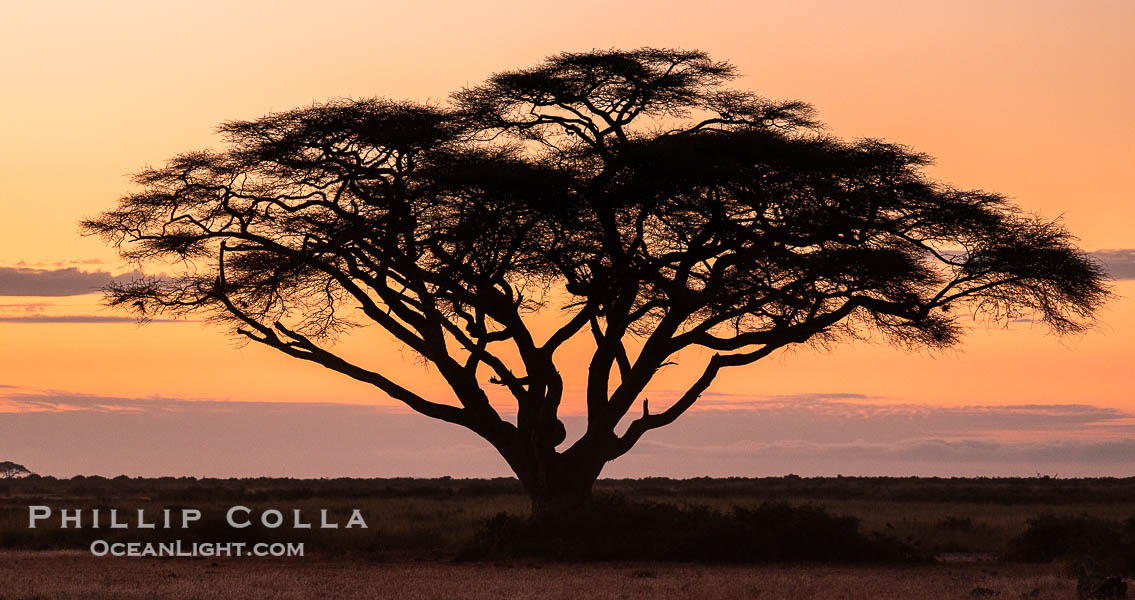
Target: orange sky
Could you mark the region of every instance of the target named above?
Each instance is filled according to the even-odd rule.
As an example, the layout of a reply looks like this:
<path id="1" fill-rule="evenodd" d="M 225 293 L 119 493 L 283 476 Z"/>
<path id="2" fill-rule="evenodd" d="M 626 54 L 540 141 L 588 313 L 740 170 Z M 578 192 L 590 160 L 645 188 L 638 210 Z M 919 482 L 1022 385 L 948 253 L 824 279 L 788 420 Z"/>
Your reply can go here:
<path id="1" fill-rule="evenodd" d="M 127 174 L 178 152 L 218 143 L 212 132 L 218 123 L 332 98 L 375 96 L 440 100 L 462 85 L 474 85 L 494 71 L 527 66 L 556 51 L 649 45 L 701 49 L 734 63 L 745 76 L 735 84 L 770 97 L 809 100 L 833 133 L 845 137 L 872 136 L 905 143 L 938 158 L 932 175 L 956 185 L 997 191 L 1048 217 L 1062 216 L 1087 250 L 1135 248 L 1134 178 L 1135 4 L 1127 2 L 834 2 L 734 2 L 414 3 L 332 2 L 314 10 L 309 2 L 169 5 L 145 2 L 13 4 L 0 22 L 0 183 L 0 268 L 23 264 L 51 269 L 85 260 L 82 270 L 124 271 L 101 241 L 78 237 L 76 221 L 110 207 L 128 188 Z M 1081 404 L 1135 412 L 1130 365 L 1135 364 L 1135 283 L 1122 280 L 1097 332 L 1059 340 L 1024 322 L 997 331 L 975 330 L 960 349 L 932 357 L 861 344 L 821 354 L 805 349 L 721 376 L 714 392 L 765 397 L 808 393 L 865 395 L 863 402 L 915 403 L 930 406 Z M 389 403 L 367 387 L 254 346 L 239 349 L 216 330 L 200 324 L 2 322 L 5 315 L 108 315 L 93 296 L 37 297 L 0 296 L 0 384 L 23 390 L 135 398 L 156 397 L 250 401 Z M 408 357 L 374 331 L 343 343 L 375 364 L 400 364 Z M 687 353 L 681 365 L 663 372 L 651 392 L 662 397 L 692 380 L 699 355 Z M 435 395 L 445 393 L 428 373 L 406 361 L 405 383 Z M 19 455 L 34 463 L 33 449 L 0 445 L 0 460 Z M 139 458 L 138 472 L 161 469 L 152 459 Z"/>

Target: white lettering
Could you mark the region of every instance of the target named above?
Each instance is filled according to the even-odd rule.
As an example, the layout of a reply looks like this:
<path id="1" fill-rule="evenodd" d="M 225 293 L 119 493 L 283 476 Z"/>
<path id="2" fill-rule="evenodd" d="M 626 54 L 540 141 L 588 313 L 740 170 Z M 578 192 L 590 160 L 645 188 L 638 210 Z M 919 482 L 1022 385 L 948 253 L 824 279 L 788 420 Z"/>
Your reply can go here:
<path id="1" fill-rule="evenodd" d="M 246 518 L 243 523 L 239 523 L 234 520 L 234 513 L 243 512 L 246 517 L 251 511 L 248 507 L 242 506 L 234 506 L 229 509 L 226 514 L 226 519 L 231 528 L 243 528 L 247 527 L 251 524 Z"/>
<path id="2" fill-rule="evenodd" d="M 60 510 L 61 518 L 61 528 L 68 528 L 68 523 L 73 523 L 76 528 L 81 528 L 81 509 L 75 509 L 73 515 L 69 515 L 70 510 L 64 509 Z"/>
<path id="3" fill-rule="evenodd" d="M 274 509 L 270 509 L 261 514 L 261 521 L 264 526 L 270 528 L 277 528 L 283 523 L 283 516 L 281 512 Z"/>
<path id="4" fill-rule="evenodd" d="M 52 509 L 47 506 L 29 506 L 29 528 L 36 528 L 36 522 L 50 517 L 52 513 Z"/>
<path id="5" fill-rule="evenodd" d="M 196 509 L 183 509 L 182 514 L 182 529 L 188 528 L 190 522 L 201 520 L 201 512 Z"/>
<path id="6" fill-rule="evenodd" d="M 359 509 L 353 509 L 351 516 L 345 528 L 359 527 L 364 528 L 368 528 L 367 524 L 363 518 Z"/>

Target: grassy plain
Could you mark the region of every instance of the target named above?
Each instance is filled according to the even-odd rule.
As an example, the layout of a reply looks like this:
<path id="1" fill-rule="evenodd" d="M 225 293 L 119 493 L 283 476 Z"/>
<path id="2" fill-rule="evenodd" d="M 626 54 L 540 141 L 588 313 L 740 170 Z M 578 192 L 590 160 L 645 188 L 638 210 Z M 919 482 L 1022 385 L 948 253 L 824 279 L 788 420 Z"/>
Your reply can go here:
<path id="1" fill-rule="evenodd" d="M 0 554 L 0 581 L 5 582 L 0 598 L 29 600 L 37 598 L 162 598 L 179 599 L 220 597 L 243 598 L 396 598 L 410 600 L 433 598 L 574 600 L 580 598 L 643 599 L 829 599 L 866 600 L 901 599 L 938 600 L 991 596 L 1000 598 L 1049 600 L 1074 598 L 1076 582 L 1051 565 L 994 565 L 976 564 L 911 566 L 765 565 L 620 564 L 538 563 L 521 564 L 459 563 L 363 563 L 340 560 L 266 560 L 262 559 L 174 560 L 95 558 L 80 552 L 9 552 Z"/>
<path id="2" fill-rule="evenodd" d="M 545 558 L 469 556 L 469 546 L 495 514 L 526 515 L 528 502 L 514 480 L 312 480 L 256 479 L 232 480 L 93 478 L 36 478 L 0 483 L 0 600 L 62 597 L 189 598 L 222 596 L 256 598 L 346 597 L 461 598 L 925 598 L 1067 598 L 1075 595 L 1075 580 L 1067 574 L 1068 557 L 1037 563 L 1015 562 L 1010 549 L 1040 515 L 1086 516 L 1129 528 L 1135 523 L 1135 479 L 1066 480 L 1047 478 L 1007 479 L 787 478 L 762 479 L 606 480 L 597 485 L 600 494 L 679 507 L 702 506 L 725 514 L 737 507 L 755 509 L 765 503 L 822 507 L 828 514 L 853 516 L 865 536 L 884 536 L 915 548 L 924 561 L 898 564 L 824 564 L 810 563 L 704 564 L 697 562 L 556 562 Z M 87 550 L 92 540 L 153 541 L 178 538 L 188 541 L 267 541 L 304 542 L 307 550 L 303 558 L 95 558 Z M 187 531 L 61 529 L 56 518 L 31 531 L 27 528 L 28 506 L 34 503 L 60 508 L 145 509 L 154 515 L 164 508 L 191 507 L 202 510 L 202 522 Z M 230 529 L 223 521 L 226 508 L 242 504 L 256 511 L 300 509 L 313 521 L 324 507 L 343 524 L 355 507 L 366 517 L 367 530 Z"/>

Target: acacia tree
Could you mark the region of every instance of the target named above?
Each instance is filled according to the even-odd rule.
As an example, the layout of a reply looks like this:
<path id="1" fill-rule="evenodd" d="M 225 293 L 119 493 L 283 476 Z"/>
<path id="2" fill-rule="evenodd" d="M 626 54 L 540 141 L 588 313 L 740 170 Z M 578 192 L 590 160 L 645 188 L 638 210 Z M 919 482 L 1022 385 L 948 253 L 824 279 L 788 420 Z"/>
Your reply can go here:
<path id="1" fill-rule="evenodd" d="M 32 472 L 22 465 L 9 461 L 2 461 L 0 464 L 0 479 L 16 479 L 26 477 L 32 475 Z"/>
<path id="2" fill-rule="evenodd" d="M 130 262 L 177 259 L 188 267 L 176 276 L 108 287 L 108 303 L 134 310 L 143 319 L 167 313 L 205 313 L 248 339 L 373 385 L 421 414 L 469 428 L 490 443 L 507 461 L 540 510 L 584 502 L 605 464 L 625 453 L 648 431 L 671 423 L 691 407 L 722 369 L 747 365 L 790 345 L 871 336 L 914 347 L 945 347 L 959 340 L 958 312 L 1002 320 L 1032 315 L 1059 333 L 1083 330 L 1108 294 L 1104 274 L 1059 224 L 1025 214 L 997 194 L 953 189 L 922 174 L 929 157 L 881 140 L 843 141 L 825 134 L 805 103 L 772 101 L 726 87 L 735 69 L 698 51 L 644 49 L 560 54 L 531 69 L 499 73 L 480 86 L 461 90 L 444 107 L 376 99 L 336 101 L 221 125 L 227 149 L 183 154 L 135 176 L 141 190 L 121 197 L 117 208 L 82 223 L 86 232 L 106 236 Z M 454 404 L 422 397 L 389 372 L 346 360 L 329 344 L 354 318 L 372 321 L 433 366 L 454 392 Z M 568 445 L 558 413 L 565 392 L 556 352 L 576 336 L 593 344 L 586 384 L 587 431 Z M 632 410 L 655 373 L 690 346 L 714 351 L 684 394 L 658 412 Z M 490 386 L 502 386 L 515 402 L 515 421 L 504 418 L 490 399 Z M 535 313 L 559 323 L 551 335 L 537 336 L 531 327 Z"/>

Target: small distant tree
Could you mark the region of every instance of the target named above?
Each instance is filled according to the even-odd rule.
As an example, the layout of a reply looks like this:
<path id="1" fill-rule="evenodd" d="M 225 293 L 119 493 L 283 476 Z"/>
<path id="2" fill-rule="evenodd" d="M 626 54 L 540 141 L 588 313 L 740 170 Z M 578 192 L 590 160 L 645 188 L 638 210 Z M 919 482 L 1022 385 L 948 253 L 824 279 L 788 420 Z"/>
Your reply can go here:
<path id="1" fill-rule="evenodd" d="M 0 479 L 16 479 L 26 477 L 32 475 L 33 473 L 22 465 L 9 461 L 2 461 L 0 464 Z"/>
<path id="2" fill-rule="evenodd" d="M 959 341 L 959 314 L 976 313 L 997 321 L 1032 316 L 1059 333 L 1082 331 L 1108 295 L 1104 274 L 1059 224 L 1024 213 L 997 194 L 955 189 L 923 175 L 928 156 L 879 140 L 842 141 L 825 133 L 802 101 L 773 101 L 725 87 L 735 69 L 698 51 L 648 49 L 560 54 L 531 69 L 500 73 L 441 107 L 377 99 L 336 101 L 221 125 L 228 149 L 187 153 L 135 176 L 140 189 L 121 198 L 117 208 L 82 223 L 86 232 L 103 236 L 132 262 L 174 259 L 188 266 L 181 275 L 110 286 L 107 300 L 147 319 L 162 313 L 204 313 L 242 337 L 368 383 L 426 416 L 467 427 L 502 454 L 540 510 L 584 503 L 605 464 L 630 450 L 649 431 L 670 424 L 690 408 L 723 369 L 751 364 L 787 346 L 876 336 L 901 346 L 941 348 Z M 350 362 L 328 343 L 355 319 L 375 323 L 435 368 L 456 394 L 454 404 L 423 398 L 390 366 Z M 593 346 L 585 385 L 586 431 L 568 445 L 559 413 L 565 388 L 558 351 L 579 335 Z M 671 405 L 629 416 L 654 374 L 691 346 L 714 352 L 684 393 Z M 516 404 L 515 422 L 502 418 L 486 391 L 502 385 Z M 559 326 L 539 337 L 531 325 L 534 315 Z"/>

